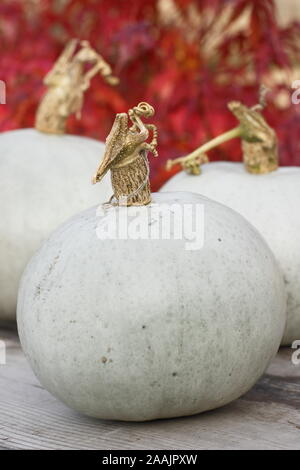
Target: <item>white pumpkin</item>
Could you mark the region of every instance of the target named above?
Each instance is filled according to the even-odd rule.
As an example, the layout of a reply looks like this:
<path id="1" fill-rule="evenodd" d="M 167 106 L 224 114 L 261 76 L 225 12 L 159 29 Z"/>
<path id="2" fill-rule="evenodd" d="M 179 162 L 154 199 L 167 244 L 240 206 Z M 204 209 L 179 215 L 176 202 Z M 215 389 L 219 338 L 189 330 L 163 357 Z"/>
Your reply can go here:
<path id="1" fill-rule="evenodd" d="M 100 73 L 106 82 L 114 86 L 119 80 L 112 75 L 111 68 L 87 41 L 72 39 L 68 43 L 52 68 L 44 79 L 44 83 L 48 88 L 37 110 L 35 128 L 3 133 L 0 137 L 0 199 L 1 203 L 0 244 L 0 323 L 15 320 L 18 283 L 25 265 L 44 239 L 62 222 L 75 213 L 100 201 L 104 201 L 111 196 L 111 186 L 107 179 L 99 194 L 87 187 L 91 173 L 104 151 L 104 145 L 91 139 L 65 135 L 67 119 L 74 112 L 79 118 L 85 92 L 93 76 Z M 91 67 L 86 70 L 87 62 Z"/>
<path id="2" fill-rule="evenodd" d="M 257 175 L 248 173 L 242 163 L 216 162 L 202 165 L 202 172 L 200 176 L 189 175 L 182 171 L 169 180 L 162 188 L 161 192 L 178 191 L 190 191 L 204 195 L 230 207 L 246 217 L 259 231 L 264 237 L 273 251 L 284 272 L 285 283 L 288 295 L 288 318 L 285 333 L 282 341 L 282 345 L 289 345 L 293 341 L 300 338 L 300 167 L 282 167 L 272 173 Z"/>
<path id="3" fill-rule="evenodd" d="M 140 207 L 109 207 L 97 219 L 96 206 L 72 218 L 55 231 L 29 263 L 22 280 L 18 300 L 18 327 L 23 349 L 34 371 L 45 388 L 72 408 L 93 417 L 118 420 L 139 421 L 190 415 L 225 405 L 246 392 L 262 374 L 277 351 L 285 326 L 286 299 L 283 279 L 272 252 L 259 234 L 243 217 L 226 207 L 201 196 L 188 193 L 154 194 L 151 204 Z M 204 233 L 204 247 L 191 250 L 190 217 L 176 218 L 174 213 L 187 207 L 196 211 L 196 207 L 204 209 L 204 221 L 196 219 L 196 234 Z M 168 239 L 138 238 L 140 227 L 152 228 L 174 216 Z M 114 218 L 119 215 L 123 221 L 130 221 L 128 237 L 114 236 Z M 105 228 L 111 229 L 106 239 L 99 239 Z M 183 236 L 175 239 L 179 229 L 183 220 Z"/>
<path id="4" fill-rule="evenodd" d="M 0 322 L 15 321 L 18 284 L 23 270 L 32 255 L 38 248 L 43 240 L 61 223 L 74 214 L 100 201 L 106 201 L 112 194 L 110 181 L 108 177 L 98 192 L 90 185 L 91 175 L 99 159 L 104 151 L 104 144 L 92 139 L 68 135 L 57 135 L 45 134 L 33 129 L 16 130 L 0 134 L 0 211 L 1 215 L 0 226 Z"/>

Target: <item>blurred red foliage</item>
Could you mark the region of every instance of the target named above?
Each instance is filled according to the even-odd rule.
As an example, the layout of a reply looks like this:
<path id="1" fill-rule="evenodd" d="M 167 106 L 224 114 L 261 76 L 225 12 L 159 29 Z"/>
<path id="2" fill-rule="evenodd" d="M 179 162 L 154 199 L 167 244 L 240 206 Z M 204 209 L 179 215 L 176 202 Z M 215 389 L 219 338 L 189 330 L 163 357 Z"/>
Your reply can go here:
<path id="1" fill-rule="evenodd" d="M 206 141 L 236 125 L 235 120 L 227 109 L 227 102 L 234 99 L 242 100 L 247 104 L 254 104 L 257 100 L 259 84 L 263 82 L 272 87 L 265 114 L 279 135 L 281 163 L 285 165 L 300 165 L 300 143 L 299 139 L 300 105 L 291 104 L 292 73 L 296 73 L 300 55 L 300 24 L 294 23 L 285 28 L 279 27 L 275 14 L 274 0 L 84 0 L 2 0 L 0 6 L 0 77 L 7 84 L 7 104 L 0 106 L 0 130 L 6 130 L 32 126 L 37 105 L 44 90 L 42 80 L 68 40 L 73 37 L 89 40 L 94 48 L 104 56 L 120 79 L 120 85 L 112 89 L 98 77 L 94 78 L 87 93 L 81 121 L 71 118 L 69 124 L 70 132 L 104 140 L 117 112 L 124 111 L 141 101 L 149 101 L 156 109 L 155 122 L 159 129 L 159 158 L 151 161 L 153 189 L 157 189 L 171 174 L 164 170 L 164 160 L 188 153 Z M 240 144 L 237 139 L 208 154 L 211 159 L 241 160 Z"/>

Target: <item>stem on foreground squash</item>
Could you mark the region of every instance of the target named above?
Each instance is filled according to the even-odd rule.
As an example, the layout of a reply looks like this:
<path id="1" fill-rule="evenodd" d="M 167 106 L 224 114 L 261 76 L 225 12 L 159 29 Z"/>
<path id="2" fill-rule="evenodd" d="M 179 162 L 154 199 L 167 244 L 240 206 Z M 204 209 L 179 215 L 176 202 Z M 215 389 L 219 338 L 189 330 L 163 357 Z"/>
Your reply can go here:
<path id="1" fill-rule="evenodd" d="M 156 158 L 158 155 L 157 148 L 157 127 L 153 124 L 145 124 L 142 119 L 152 117 L 155 112 L 153 107 L 146 102 L 142 102 L 125 113 L 117 113 L 115 120 L 109 135 L 106 140 L 106 146 L 103 158 L 95 174 L 92 179 L 93 184 L 100 182 L 106 173 L 110 170 L 113 194 L 108 203 L 109 205 L 130 206 L 134 205 L 137 206 L 148 205 L 151 201 L 151 196 L 149 176 L 149 164 L 147 155 L 150 151 Z M 152 134 L 152 140 L 148 142 L 150 131 Z"/>

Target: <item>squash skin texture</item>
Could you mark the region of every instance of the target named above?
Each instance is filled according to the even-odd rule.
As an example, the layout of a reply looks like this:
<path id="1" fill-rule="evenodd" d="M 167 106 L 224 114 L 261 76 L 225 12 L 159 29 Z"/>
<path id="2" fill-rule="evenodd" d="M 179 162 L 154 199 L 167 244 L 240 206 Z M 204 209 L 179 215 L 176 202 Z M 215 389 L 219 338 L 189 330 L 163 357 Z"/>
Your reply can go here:
<path id="1" fill-rule="evenodd" d="M 204 247 L 198 250 L 185 250 L 186 239 L 152 240 L 114 239 L 100 240 L 96 235 L 98 220 L 95 207 L 75 216 L 56 230 L 31 260 L 22 278 L 18 301 L 18 327 L 23 349 L 35 373 L 45 388 L 69 406 L 84 414 L 98 418 L 129 421 L 142 421 L 190 415 L 222 406 L 244 394 L 260 377 L 278 350 L 286 322 L 286 297 L 282 275 L 273 254 L 257 231 L 242 217 L 224 206 L 198 195 L 187 193 L 152 194 L 153 202 L 141 208 L 144 218 L 155 204 L 199 204 L 204 206 Z M 137 209 L 129 206 L 129 213 Z M 110 208 L 108 214 L 118 209 Z"/>
<path id="2" fill-rule="evenodd" d="M 94 189 L 90 183 L 91 176 L 104 150 L 104 144 L 93 139 L 69 135 L 53 135 L 40 133 L 34 129 L 24 129 L 0 134 L 0 211 L 1 215 L 0 224 L 0 323 L 9 322 L 13 324 L 16 318 L 17 293 L 19 281 L 26 264 L 45 238 L 60 224 L 75 213 L 101 201 L 109 199 L 111 195 L 111 188 L 109 177 L 105 179 L 102 188 Z"/>
<path id="3" fill-rule="evenodd" d="M 178 173 L 165 184 L 160 191 L 190 191 L 201 194 L 226 205 L 240 213 L 255 226 L 268 243 L 275 255 L 283 271 L 288 297 L 287 318 L 287 324 L 281 345 L 289 345 L 295 340 L 300 339 L 300 167 L 281 167 L 276 171 L 268 174 L 258 175 L 249 174 L 242 163 L 222 162 L 215 162 L 202 166 L 202 174 L 198 177 L 194 177 L 183 172 Z"/>

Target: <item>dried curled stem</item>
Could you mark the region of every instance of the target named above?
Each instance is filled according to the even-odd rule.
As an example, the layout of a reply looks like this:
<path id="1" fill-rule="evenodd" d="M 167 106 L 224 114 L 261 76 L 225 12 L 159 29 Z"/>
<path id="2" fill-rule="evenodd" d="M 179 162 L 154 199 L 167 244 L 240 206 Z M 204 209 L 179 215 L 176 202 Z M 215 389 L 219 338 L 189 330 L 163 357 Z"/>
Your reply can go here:
<path id="1" fill-rule="evenodd" d="M 41 102 L 37 111 L 35 126 L 37 130 L 47 133 L 60 134 L 64 134 L 66 130 L 66 122 L 68 117 L 72 114 L 76 114 L 76 118 L 80 118 L 85 91 L 89 88 L 91 79 L 98 73 L 102 76 L 107 83 L 111 85 L 115 85 L 119 82 L 118 78 L 113 76 L 111 68 L 107 62 L 91 47 L 88 41 L 82 41 L 80 42 L 76 39 L 72 39 L 66 46 L 64 50 L 50 71 L 45 77 L 44 82 L 48 89 Z M 85 70 L 86 64 L 91 64 L 91 69 Z M 75 53 L 78 44 L 80 47 L 79 51 Z"/>
<path id="2" fill-rule="evenodd" d="M 182 168 L 192 174 L 196 175 L 201 173 L 201 165 L 209 161 L 205 153 L 223 143 L 236 137 L 240 137 L 240 127 L 236 128 L 219 136 L 218 136 L 197 149 L 188 155 L 184 157 L 180 157 L 176 159 L 172 159 L 168 160 L 166 166 L 167 170 L 170 170 L 173 166 L 177 164 L 181 164 Z"/>
<path id="3" fill-rule="evenodd" d="M 259 94 L 259 103 L 251 108 L 249 108 L 241 103 L 236 101 L 230 102 L 228 106 L 230 110 L 240 122 L 239 126 L 211 140 L 187 156 L 168 161 L 166 167 L 169 171 L 175 164 L 181 164 L 182 168 L 189 173 L 197 175 L 201 173 L 200 165 L 207 162 L 207 157 L 203 158 L 205 153 L 225 142 L 238 137 L 242 139 L 243 159 L 248 172 L 260 174 L 267 173 L 278 169 L 278 158 L 277 139 L 275 131 L 268 125 L 261 113 L 266 105 L 266 96 L 268 89 L 262 84 Z"/>
<path id="4" fill-rule="evenodd" d="M 114 197 L 119 205 L 145 205 L 151 202 L 151 196 L 149 178 L 149 168 L 147 156 L 148 151 L 152 152 L 154 156 L 158 155 L 156 148 L 157 146 L 157 130 L 155 125 L 143 123 L 142 118 L 148 118 L 154 115 L 154 108 L 147 103 L 143 102 L 126 113 L 117 114 L 116 118 L 110 133 L 106 141 L 106 147 L 104 157 L 98 168 L 98 169 L 92 180 L 93 183 L 99 182 L 110 168 L 111 172 L 111 177 L 114 193 Z M 147 142 L 151 131 L 153 135 L 151 141 Z M 132 125 L 128 127 L 128 118 L 130 118 Z"/>

